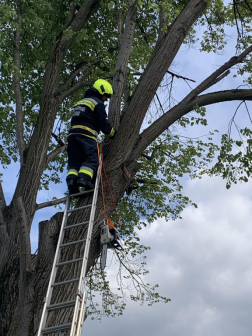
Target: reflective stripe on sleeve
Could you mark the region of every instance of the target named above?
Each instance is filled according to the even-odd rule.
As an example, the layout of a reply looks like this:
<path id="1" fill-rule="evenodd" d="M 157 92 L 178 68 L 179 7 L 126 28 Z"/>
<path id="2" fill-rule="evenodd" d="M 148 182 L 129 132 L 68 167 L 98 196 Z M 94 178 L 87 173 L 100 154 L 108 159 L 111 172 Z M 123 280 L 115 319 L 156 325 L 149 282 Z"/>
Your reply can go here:
<path id="1" fill-rule="evenodd" d="M 109 137 L 113 137 L 115 133 L 115 130 L 112 128 L 110 133 L 105 136 Z"/>

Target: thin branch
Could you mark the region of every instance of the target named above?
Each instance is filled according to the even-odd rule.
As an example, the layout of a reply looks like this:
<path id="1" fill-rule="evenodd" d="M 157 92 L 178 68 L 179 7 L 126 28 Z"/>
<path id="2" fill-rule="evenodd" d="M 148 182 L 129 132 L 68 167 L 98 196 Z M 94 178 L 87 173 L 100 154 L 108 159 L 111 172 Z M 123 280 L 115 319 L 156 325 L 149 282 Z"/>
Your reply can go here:
<path id="1" fill-rule="evenodd" d="M 96 65 L 100 63 L 102 61 L 99 59 L 97 59 L 90 62 L 84 62 L 84 61 L 76 65 L 75 69 L 69 76 L 64 83 L 59 86 L 59 93 L 60 93 L 67 90 L 68 86 L 74 81 L 77 75 L 87 67 L 92 65 Z"/>
<path id="2" fill-rule="evenodd" d="M 243 100 L 238 106 L 234 114 L 229 123 L 228 128 L 228 134 L 230 139 L 231 133 L 232 125 L 234 122 L 235 117 L 237 113 L 237 112 L 242 104 L 245 102 Z"/>
<path id="3" fill-rule="evenodd" d="M 156 92 L 156 97 L 160 106 L 161 110 L 162 110 L 163 114 L 165 113 L 162 105 L 157 93 Z"/>
<path id="4" fill-rule="evenodd" d="M 173 76 L 170 84 L 169 95 L 168 100 L 169 98 L 169 108 L 171 108 L 171 104 L 172 96 L 173 82 L 174 78 Z"/>
<path id="5" fill-rule="evenodd" d="M 60 154 L 65 152 L 67 148 L 67 145 L 62 146 L 58 147 L 48 154 L 47 157 L 46 162 L 47 164 L 55 158 Z"/>
<path id="6" fill-rule="evenodd" d="M 174 76 L 179 79 L 181 79 L 191 81 L 196 83 L 196 81 L 180 75 L 174 73 L 168 70 L 167 73 L 168 73 L 173 76 Z"/>
<path id="7" fill-rule="evenodd" d="M 36 211 L 46 207 L 54 206 L 59 204 L 67 202 L 66 201 L 67 197 L 64 197 L 62 198 L 50 201 L 44 202 L 45 203 L 36 204 Z"/>
<path id="8" fill-rule="evenodd" d="M 245 106 L 250 120 L 250 121 L 252 125 L 252 120 L 247 104 L 245 100 L 244 102 Z"/>
<path id="9" fill-rule="evenodd" d="M 138 143 L 131 157 L 132 160 L 137 159 L 150 144 L 171 125 L 186 114 L 192 111 L 196 105 L 200 107 L 209 105 L 221 102 L 239 100 L 252 100 L 252 89 L 250 90 L 227 90 L 215 92 L 203 95 L 197 96 L 190 100 L 186 99 L 190 94 L 181 102 L 168 111 L 140 134 L 139 137 Z"/>
<path id="10" fill-rule="evenodd" d="M 23 115 L 22 96 L 20 82 L 20 73 L 21 69 L 20 52 L 21 26 L 22 28 L 22 8 L 21 1 L 19 0 L 17 2 L 17 24 L 18 26 L 15 32 L 14 53 L 14 70 L 13 83 L 15 96 L 16 110 L 16 128 L 17 144 L 19 149 L 20 161 L 21 167 L 23 164 L 23 153 L 25 149 L 24 133 L 23 122 Z"/>
<path id="11" fill-rule="evenodd" d="M 60 146 L 65 146 L 64 142 L 60 139 L 60 137 L 53 133 L 52 134 L 53 138 L 55 139 Z"/>
<path id="12" fill-rule="evenodd" d="M 147 155 L 143 153 L 140 155 L 144 157 L 148 160 L 152 160 L 156 152 L 161 148 L 162 144 L 159 145 L 154 147 L 154 148 L 150 156 Z"/>
<path id="13" fill-rule="evenodd" d="M 88 86 L 90 86 L 94 83 L 90 81 L 85 81 L 88 76 L 92 73 L 92 70 L 89 70 L 88 72 L 84 74 L 82 78 L 73 86 L 64 92 L 59 96 L 59 101 L 61 102 L 65 101 L 63 100 L 68 97 L 81 88 Z"/>

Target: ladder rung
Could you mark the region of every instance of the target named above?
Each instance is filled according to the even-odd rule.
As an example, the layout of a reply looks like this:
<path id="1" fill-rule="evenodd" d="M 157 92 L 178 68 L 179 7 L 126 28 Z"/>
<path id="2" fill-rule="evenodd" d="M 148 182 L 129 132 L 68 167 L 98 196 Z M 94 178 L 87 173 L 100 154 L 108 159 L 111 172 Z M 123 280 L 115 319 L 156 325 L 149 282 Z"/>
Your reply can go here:
<path id="1" fill-rule="evenodd" d="M 94 192 L 94 189 L 90 189 L 92 190 L 89 190 L 82 192 L 70 195 L 70 197 L 76 197 L 86 194 Z"/>
<path id="2" fill-rule="evenodd" d="M 59 266 L 68 264 L 81 261 L 84 259 L 82 258 L 77 258 L 79 259 L 75 259 L 63 262 L 57 263 L 56 266 L 57 268 Z"/>
<path id="3" fill-rule="evenodd" d="M 79 278 L 75 278 L 77 279 L 66 280 L 66 281 L 59 282 L 52 284 L 52 287 L 58 286 L 71 283 L 74 282 L 80 281 L 79 280 Z"/>
<path id="4" fill-rule="evenodd" d="M 62 309 L 74 306 L 75 304 L 75 300 L 71 300 L 71 301 L 62 302 L 55 304 L 54 304 L 47 306 L 48 311 L 52 311 L 60 309 Z"/>
<path id="5" fill-rule="evenodd" d="M 67 226 L 64 227 L 64 230 L 70 229 L 76 227 L 83 225 L 85 225 L 89 223 L 89 221 L 84 221 L 86 222 L 83 222 L 71 225 Z"/>
<path id="6" fill-rule="evenodd" d="M 92 206 L 92 204 L 88 204 L 88 205 L 77 208 L 71 209 L 73 210 L 68 210 L 67 213 L 75 211 L 82 209 L 84 209 Z"/>
<path id="7" fill-rule="evenodd" d="M 60 245 L 60 247 L 64 247 L 72 245 L 79 243 L 85 242 L 86 240 L 87 239 L 83 239 L 81 240 L 75 241 L 63 244 Z"/>
<path id="8" fill-rule="evenodd" d="M 68 324 L 65 324 L 49 327 L 42 329 L 42 333 L 44 334 L 48 334 L 53 332 L 67 330 L 71 328 L 71 323 L 66 323 Z"/>

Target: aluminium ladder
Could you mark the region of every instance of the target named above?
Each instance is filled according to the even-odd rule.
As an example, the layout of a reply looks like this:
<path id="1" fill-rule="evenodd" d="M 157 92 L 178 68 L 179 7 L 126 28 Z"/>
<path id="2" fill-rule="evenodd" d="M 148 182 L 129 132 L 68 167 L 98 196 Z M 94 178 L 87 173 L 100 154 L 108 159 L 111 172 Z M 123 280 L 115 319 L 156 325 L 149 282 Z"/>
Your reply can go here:
<path id="1" fill-rule="evenodd" d="M 44 304 L 40 323 L 37 336 L 52 335 L 65 335 L 65 331 L 70 336 L 81 336 L 82 327 L 86 305 L 86 294 L 83 290 L 90 247 L 90 244 L 93 227 L 100 180 L 100 172 L 98 168 L 95 185 L 95 189 L 72 195 L 68 195 L 62 222 L 52 269 L 46 296 L 44 300 Z M 78 283 L 78 287 L 75 299 L 63 302 L 52 302 L 52 297 L 54 288 L 59 288 L 59 286 L 70 285 L 74 283 Z M 82 261 L 80 276 L 68 280 L 56 282 L 58 269 L 62 266 L 79 262 Z M 71 322 L 51 326 L 47 326 L 48 315 L 52 312 L 55 312 L 72 307 L 73 311 L 71 315 L 70 313 Z M 85 242 L 85 248 L 83 257 L 65 261 L 61 261 L 61 252 L 65 247 Z M 88 223 L 88 229 L 86 239 L 81 239 L 65 243 L 64 244 L 65 232 L 77 227 L 85 227 Z M 90 208 L 90 214 L 89 221 L 74 224 L 67 226 L 68 215 L 74 211 L 87 209 Z M 70 209 L 71 200 L 75 197 L 84 195 L 93 192 L 92 203 L 78 208 Z"/>

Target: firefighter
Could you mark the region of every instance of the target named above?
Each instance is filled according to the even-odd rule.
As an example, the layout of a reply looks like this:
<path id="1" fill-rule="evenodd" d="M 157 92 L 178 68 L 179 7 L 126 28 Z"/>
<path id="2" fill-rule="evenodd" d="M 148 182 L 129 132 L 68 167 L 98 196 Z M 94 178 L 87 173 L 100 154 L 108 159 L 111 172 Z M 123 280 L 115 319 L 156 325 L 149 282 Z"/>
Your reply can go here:
<path id="1" fill-rule="evenodd" d="M 110 83 L 102 79 L 98 79 L 91 88 L 87 90 L 83 99 L 77 102 L 74 106 L 68 138 L 68 146 L 67 150 L 68 154 L 68 164 L 67 183 L 70 194 L 74 194 L 79 192 L 79 187 L 84 187 L 85 190 L 89 190 L 94 188 L 94 179 L 99 163 L 96 143 L 99 132 L 102 131 L 105 135 L 111 139 L 114 139 L 116 132 L 109 123 L 105 109 L 104 102 L 108 100 L 114 92 Z"/>

